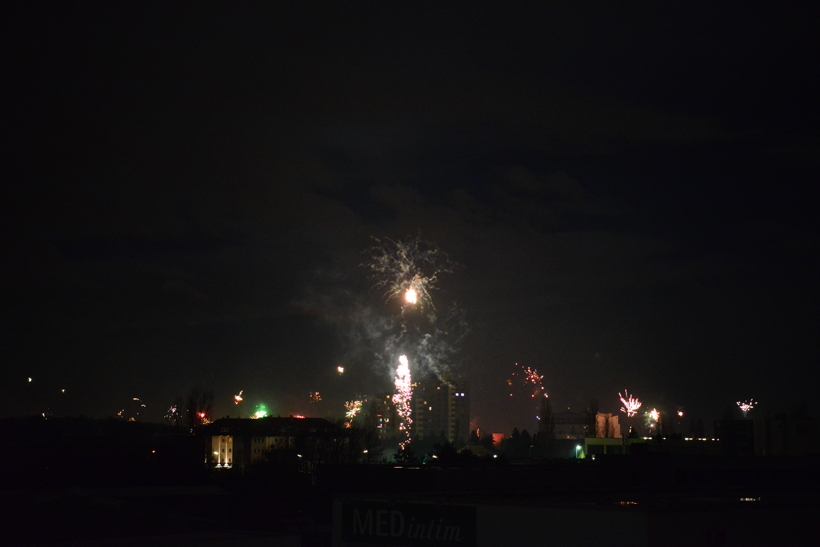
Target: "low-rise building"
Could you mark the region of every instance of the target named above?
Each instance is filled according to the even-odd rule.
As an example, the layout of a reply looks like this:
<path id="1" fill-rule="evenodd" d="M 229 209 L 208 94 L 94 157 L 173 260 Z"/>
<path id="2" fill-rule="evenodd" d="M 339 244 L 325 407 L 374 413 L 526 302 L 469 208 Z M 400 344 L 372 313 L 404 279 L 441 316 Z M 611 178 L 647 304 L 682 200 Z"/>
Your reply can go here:
<path id="1" fill-rule="evenodd" d="M 318 448 L 337 444 L 344 441 L 344 433 L 341 428 L 321 418 L 286 417 L 267 417 L 258 419 L 226 418 L 217 420 L 205 427 L 206 445 L 206 464 L 211 467 L 220 468 L 240 468 L 263 460 L 268 451 L 278 449 L 316 453 Z"/>

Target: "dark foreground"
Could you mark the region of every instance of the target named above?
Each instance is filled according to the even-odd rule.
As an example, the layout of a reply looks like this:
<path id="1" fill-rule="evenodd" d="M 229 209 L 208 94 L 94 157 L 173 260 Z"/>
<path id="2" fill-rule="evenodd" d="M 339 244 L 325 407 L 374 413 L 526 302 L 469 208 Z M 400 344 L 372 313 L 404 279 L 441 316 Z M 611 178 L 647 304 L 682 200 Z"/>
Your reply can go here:
<path id="1" fill-rule="evenodd" d="M 663 455 L 602 457 L 595 461 L 558 460 L 498 466 L 474 466 L 461 468 L 372 466 L 321 467 L 312 475 L 198 470 L 154 474 L 101 468 L 96 476 L 90 469 L 63 469 L 47 477 L 25 476 L 5 467 L 0 498 L 4 545 L 422 545 L 738 545 L 801 544 L 814 535 L 814 524 L 820 516 L 816 490 L 820 483 L 820 462 L 815 458 L 739 458 L 717 457 L 682 458 Z"/>

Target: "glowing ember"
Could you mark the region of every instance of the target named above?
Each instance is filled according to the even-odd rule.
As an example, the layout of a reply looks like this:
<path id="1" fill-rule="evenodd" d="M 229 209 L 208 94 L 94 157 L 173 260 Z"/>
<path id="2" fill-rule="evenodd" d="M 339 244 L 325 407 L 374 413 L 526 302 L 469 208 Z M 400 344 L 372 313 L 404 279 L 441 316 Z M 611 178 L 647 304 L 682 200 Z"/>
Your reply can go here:
<path id="1" fill-rule="evenodd" d="M 310 403 L 318 403 L 318 402 L 322 401 L 322 396 L 321 398 L 320 392 L 316 391 L 317 392 L 310 392 Z"/>
<path id="2" fill-rule="evenodd" d="M 624 390 L 625 395 L 618 394 L 623 405 L 621 411 L 625 412 L 629 418 L 636 414 L 638 409 L 642 406 L 638 399 L 633 397 L 628 394 L 628 391 Z"/>
<path id="3" fill-rule="evenodd" d="M 340 375 L 344 373 L 344 367 L 340 366 L 339 365 L 336 369 L 337 371 Z"/>
<path id="4" fill-rule="evenodd" d="M 240 390 L 240 392 L 236 395 L 234 397 L 234 403 L 238 405 L 243 399 L 242 395 L 243 391 L 244 390 Z"/>
<path id="5" fill-rule="evenodd" d="M 393 403 L 400 419 L 399 430 L 405 432 L 406 438 L 399 443 L 402 450 L 410 441 L 410 427 L 412 423 L 411 410 L 412 388 L 411 377 L 408 359 L 404 354 L 399 357 L 399 365 L 397 369 L 394 381 L 396 392 L 392 398 Z"/>
<path id="6" fill-rule="evenodd" d="M 740 402 L 739 400 L 737 403 L 744 417 L 746 417 L 747 413 L 754 408 L 754 407 L 757 403 L 753 399 L 751 400 Z"/>

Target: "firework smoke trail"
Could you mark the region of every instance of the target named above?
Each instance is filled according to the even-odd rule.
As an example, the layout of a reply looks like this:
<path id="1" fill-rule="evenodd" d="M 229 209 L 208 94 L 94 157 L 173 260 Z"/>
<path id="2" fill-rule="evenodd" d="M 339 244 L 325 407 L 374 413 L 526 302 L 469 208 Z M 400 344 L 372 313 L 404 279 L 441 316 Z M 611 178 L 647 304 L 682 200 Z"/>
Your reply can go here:
<path id="1" fill-rule="evenodd" d="M 410 432 L 410 428 L 412 424 L 411 409 L 410 403 L 412 398 L 412 384 L 409 363 L 406 355 L 399 356 L 399 365 L 396 371 L 394 382 L 396 392 L 391 399 L 401 420 L 399 424 L 399 430 L 405 432 L 406 438 L 399 443 L 400 448 L 403 450 L 411 439 Z"/>
<path id="2" fill-rule="evenodd" d="M 745 419 L 748 412 L 754 408 L 754 406 L 757 404 L 753 399 L 751 400 L 741 402 L 739 401 L 736 403 L 740 409 Z"/>
<path id="3" fill-rule="evenodd" d="M 618 394 L 623 405 L 621 408 L 621 411 L 626 413 L 628 417 L 633 417 L 641 406 L 640 400 L 629 395 L 627 389 L 624 392 L 625 395 Z"/>

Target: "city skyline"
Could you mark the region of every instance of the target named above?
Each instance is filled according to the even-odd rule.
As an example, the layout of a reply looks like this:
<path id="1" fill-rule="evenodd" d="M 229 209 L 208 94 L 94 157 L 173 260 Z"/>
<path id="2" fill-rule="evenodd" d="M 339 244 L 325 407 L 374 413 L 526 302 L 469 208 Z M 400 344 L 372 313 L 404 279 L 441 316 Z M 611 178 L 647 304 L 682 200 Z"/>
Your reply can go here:
<path id="1" fill-rule="evenodd" d="M 536 406 L 508 388 L 515 367 L 535 369 L 555 411 L 583 411 L 594 397 L 603 413 L 618 413 L 625 388 L 649 409 L 701 418 L 708 424 L 747 399 L 756 401 L 750 417 L 790 411 L 811 398 L 817 349 L 817 224 L 812 188 L 819 167 L 813 19 L 796 6 L 642 6 L 436 7 L 360 9 L 338 5 L 91 5 L 10 3 L 2 9 L 4 156 L 3 244 L 4 248 L 0 417 L 33 414 L 111 416 L 136 403 L 145 420 L 160 421 L 175 398 L 198 386 L 215 391 L 215 416 L 238 415 L 264 403 L 269 415 L 344 416 L 344 402 L 393 390 L 398 348 L 377 345 L 388 328 L 414 327 L 398 298 L 376 285 L 366 264 L 375 241 L 423 240 L 453 262 L 438 274 L 430 295 L 437 316 L 418 333 L 436 334 L 436 358 L 470 382 L 473 425 L 491 433 L 536 428 Z"/>

